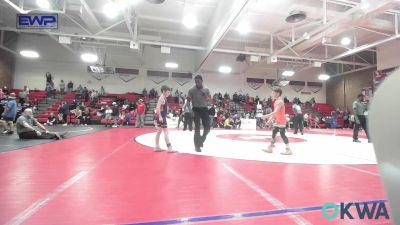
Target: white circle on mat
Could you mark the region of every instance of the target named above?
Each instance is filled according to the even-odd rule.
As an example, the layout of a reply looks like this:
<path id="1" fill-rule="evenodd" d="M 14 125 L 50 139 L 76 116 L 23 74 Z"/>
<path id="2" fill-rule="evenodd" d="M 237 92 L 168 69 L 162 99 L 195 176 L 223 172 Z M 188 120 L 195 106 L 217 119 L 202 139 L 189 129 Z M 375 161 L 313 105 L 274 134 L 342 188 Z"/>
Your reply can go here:
<path id="1" fill-rule="evenodd" d="M 236 159 L 284 163 L 315 164 L 357 165 L 368 164 L 373 165 L 377 163 L 373 147 L 373 145 L 368 143 L 366 139 L 360 139 L 363 143 L 356 143 L 352 142 L 352 137 L 347 137 L 330 135 L 316 134 L 295 135 L 291 133 L 287 133 L 293 154 L 289 156 L 279 154 L 285 150 L 285 145 L 279 138 L 279 134 L 273 153 L 269 154 L 262 151 L 269 145 L 271 138 L 271 131 L 226 130 L 212 130 L 207 137 L 204 147 L 200 153 L 194 151 L 193 137 L 194 133 L 189 131 L 169 130 L 170 138 L 173 148 L 181 153 Z M 136 137 L 136 141 L 141 144 L 153 148 L 155 145 L 155 137 L 156 133 L 152 132 Z M 166 149 L 163 134 L 160 138 L 161 149 Z"/>

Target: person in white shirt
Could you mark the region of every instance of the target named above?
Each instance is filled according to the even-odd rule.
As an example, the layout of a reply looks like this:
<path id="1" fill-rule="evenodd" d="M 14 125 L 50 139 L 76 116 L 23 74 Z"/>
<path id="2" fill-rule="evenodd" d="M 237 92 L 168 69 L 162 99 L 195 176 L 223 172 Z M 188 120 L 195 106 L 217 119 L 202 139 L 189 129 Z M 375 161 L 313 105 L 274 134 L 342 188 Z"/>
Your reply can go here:
<path id="1" fill-rule="evenodd" d="M 112 112 L 113 112 L 112 110 L 108 105 L 105 111 L 105 115 L 106 125 L 105 125 L 107 128 L 108 124 L 111 128 L 113 120 Z"/>
<path id="2" fill-rule="evenodd" d="M 263 113 L 262 104 L 261 106 L 260 102 L 257 103 L 256 111 L 257 127 L 262 128 L 262 119 Z"/>
<path id="3" fill-rule="evenodd" d="M 294 121 L 293 119 L 294 129 L 294 134 L 297 134 L 299 129 L 300 129 L 301 135 L 305 134 L 303 130 L 304 128 L 303 124 L 304 120 L 301 107 L 300 106 L 298 102 L 300 101 L 295 101 L 293 105 L 293 110 L 295 114 Z"/>

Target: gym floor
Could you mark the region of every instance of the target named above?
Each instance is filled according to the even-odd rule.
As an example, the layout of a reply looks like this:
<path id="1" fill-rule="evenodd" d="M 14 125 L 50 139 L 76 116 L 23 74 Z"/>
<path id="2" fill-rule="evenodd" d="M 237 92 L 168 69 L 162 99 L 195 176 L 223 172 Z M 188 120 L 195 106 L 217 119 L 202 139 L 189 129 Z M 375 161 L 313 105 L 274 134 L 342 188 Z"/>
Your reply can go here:
<path id="1" fill-rule="evenodd" d="M 304 136 L 289 134 L 294 156 L 280 156 L 279 152 L 284 150 L 284 145 L 278 140 L 274 154 L 263 153 L 261 149 L 266 147 L 272 131 L 238 131 L 212 130 L 202 153 L 195 153 L 192 144 L 192 132 L 171 130 L 171 142 L 181 153 L 153 153 L 154 128 L 108 128 L 92 126 L 84 127 L 65 127 L 57 126 L 52 129 L 76 131 L 71 138 L 58 141 L 34 141 L 18 140 L 16 136 L 1 136 L 0 171 L 0 224 L 141 224 L 145 225 L 172 224 L 282 224 L 286 225 L 295 224 L 391 224 L 390 220 L 381 219 L 375 220 L 328 220 L 323 217 L 321 209 L 326 202 L 361 202 L 365 203 L 384 202 L 386 197 L 372 149 L 364 138 L 360 144 L 351 142 L 351 130 L 307 130 Z M 329 156 L 318 162 L 317 150 Z M 344 149 L 352 149 L 346 154 L 342 153 Z"/>

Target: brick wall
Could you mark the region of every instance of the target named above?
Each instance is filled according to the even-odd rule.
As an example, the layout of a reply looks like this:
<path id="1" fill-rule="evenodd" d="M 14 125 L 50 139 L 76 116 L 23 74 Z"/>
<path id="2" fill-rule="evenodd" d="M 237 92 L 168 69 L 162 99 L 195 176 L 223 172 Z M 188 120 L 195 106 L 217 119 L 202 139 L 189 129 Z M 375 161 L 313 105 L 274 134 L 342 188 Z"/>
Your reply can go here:
<path id="1" fill-rule="evenodd" d="M 12 80 L 14 72 L 15 62 L 15 56 L 12 54 L 2 49 L 0 49 L 0 87 L 8 86 L 6 87 L 12 88 Z"/>
<path id="2" fill-rule="evenodd" d="M 364 87 L 372 86 L 372 79 L 373 73 L 377 69 L 371 69 L 369 70 L 361 71 L 330 79 L 327 83 L 327 91 L 326 89 L 327 97 L 327 103 L 332 105 L 336 108 L 344 109 L 349 108 L 351 111 L 352 103 L 357 97 L 361 92 Z"/>

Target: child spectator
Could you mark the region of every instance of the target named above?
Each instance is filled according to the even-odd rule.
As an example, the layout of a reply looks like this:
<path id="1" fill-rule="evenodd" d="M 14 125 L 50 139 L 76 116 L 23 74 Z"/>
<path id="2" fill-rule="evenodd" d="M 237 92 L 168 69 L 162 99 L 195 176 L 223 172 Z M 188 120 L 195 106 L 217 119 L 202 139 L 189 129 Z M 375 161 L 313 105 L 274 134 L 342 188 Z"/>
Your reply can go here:
<path id="1" fill-rule="evenodd" d="M 48 126 L 53 126 L 57 124 L 57 120 L 56 117 L 55 117 L 53 112 L 51 112 L 46 123 L 44 124 Z"/>

